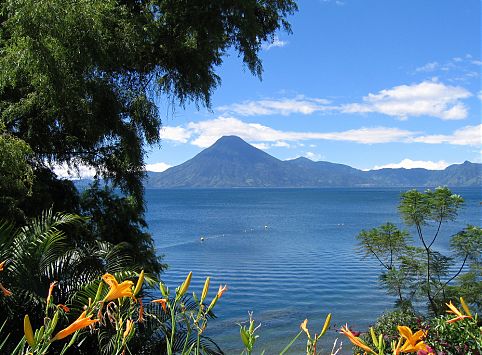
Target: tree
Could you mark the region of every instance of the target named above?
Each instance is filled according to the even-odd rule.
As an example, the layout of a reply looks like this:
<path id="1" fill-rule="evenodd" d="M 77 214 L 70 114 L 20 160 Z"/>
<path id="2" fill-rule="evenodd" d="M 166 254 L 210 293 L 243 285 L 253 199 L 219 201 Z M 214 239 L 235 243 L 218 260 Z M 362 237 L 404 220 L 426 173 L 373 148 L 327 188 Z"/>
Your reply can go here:
<path id="1" fill-rule="evenodd" d="M 30 148 L 33 154 L 30 163 L 35 175 L 32 197 L 24 200 L 20 208 L 28 217 L 39 213 L 36 202 L 48 201 L 57 212 L 61 205 L 67 213 L 78 210 L 78 196 L 70 184 L 63 184 L 49 174 L 52 164 L 64 163 L 73 168 L 84 165 L 94 168 L 98 177 L 107 180 L 133 202 L 137 213 L 133 220 L 141 220 L 144 212 L 143 187 L 145 146 L 159 143 L 161 119 L 156 101 L 159 96 L 166 96 L 182 105 L 189 101 L 209 107 L 211 94 L 221 81 L 215 70 L 229 50 L 235 50 L 252 73 L 261 77 L 262 65 L 258 53 L 263 42 L 272 40 L 279 29 L 291 31 L 286 18 L 297 9 L 293 0 L 231 0 L 225 1 L 175 0 L 111 0 L 65 1 L 4 0 L 0 2 L 0 121 L 7 133 Z M 47 197 L 38 198 L 37 192 Z M 66 207 L 64 199 L 71 203 Z"/>
<path id="2" fill-rule="evenodd" d="M 404 270 L 399 263 L 400 258 L 406 250 L 409 238 L 409 234 L 405 231 L 401 231 L 392 223 L 387 223 L 379 227 L 368 230 L 362 230 L 357 237 L 360 244 L 360 250 L 365 257 L 374 256 L 385 270 L 382 274 L 380 278 L 382 282 L 386 287 L 390 294 L 395 294 L 398 298 L 398 303 L 401 305 L 407 301 L 402 292 L 407 282 L 407 276 Z"/>
<path id="3" fill-rule="evenodd" d="M 480 271 L 482 244 L 482 234 L 479 227 L 469 226 L 463 231 L 452 237 L 451 242 L 453 256 L 447 256 L 434 249 L 434 244 L 439 236 L 444 222 L 455 220 L 459 210 L 463 203 L 463 199 L 458 195 L 453 194 L 447 187 L 441 187 L 423 192 L 415 190 L 410 190 L 402 194 L 399 206 L 399 211 L 403 220 L 408 226 L 413 227 L 422 247 L 411 246 L 406 242 L 410 240 L 408 232 L 399 230 L 392 224 L 388 223 L 380 227 L 367 231 L 362 231 L 358 236 L 361 251 L 367 256 L 374 256 L 386 270 L 381 277 L 381 281 L 390 293 L 398 296 L 398 304 L 403 305 L 411 304 L 414 298 L 422 297 L 426 299 L 429 304 L 429 310 L 438 315 L 443 308 L 443 303 L 455 293 L 464 294 L 473 304 L 481 304 L 480 296 L 475 295 L 473 288 L 480 287 Z M 470 261 L 472 273 L 463 273 L 467 261 Z M 449 284 L 458 277 L 460 281 L 458 287 Z M 454 267 L 458 270 L 451 277 L 448 271 Z M 454 264 L 458 260 L 462 260 L 457 269 Z M 429 236 L 427 230 L 432 230 L 433 234 Z"/>
<path id="4" fill-rule="evenodd" d="M 434 191 L 428 190 L 424 193 L 414 190 L 410 190 L 402 194 L 399 210 L 403 219 L 408 226 L 414 226 L 425 251 L 426 255 L 425 266 L 426 264 L 426 277 L 425 292 L 431 308 L 434 313 L 438 315 L 438 306 L 435 297 L 444 287 L 440 288 L 436 284 L 441 275 L 439 273 L 443 269 L 435 267 L 441 262 L 440 258 L 433 258 L 433 253 L 432 246 L 438 237 L 442 223 L 455 220 L 457 216 L 459 207 L 463 204 L 463 199 L 458 195 L 453 194 L 447 187 L 438 187 Z M 430 240 L 424 234 L 423 227 L 430 223 L 434 223 L 436 226 L 436 232 Z M 433 289 L 439 288 L 438 291 Z"/>

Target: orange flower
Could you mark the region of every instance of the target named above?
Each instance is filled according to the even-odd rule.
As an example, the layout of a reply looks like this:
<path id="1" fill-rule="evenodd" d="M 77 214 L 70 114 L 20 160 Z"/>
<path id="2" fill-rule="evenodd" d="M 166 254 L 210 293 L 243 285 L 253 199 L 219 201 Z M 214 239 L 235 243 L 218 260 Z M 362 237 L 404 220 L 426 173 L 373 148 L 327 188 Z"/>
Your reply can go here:
<path id="1" fill-rule="evenodd" d="M 53 289 L 57 284 L 57 281 L 53 281 L 55 282 L 50 283 L 48 294 L 46 301 L 47 307 L 50 303 L 51 295 L 52 295 Z"/>
<path id="2" fill-rule="evenodd" d="M 304 331 L 307 335 L 309 339 L 310 338 L 310 334 L 307 328 L 308 319 L 305 319 L 300 325 L 300 329 Z"/>
<path id="3" fill-rule="evenodd" d="M 0 272 L 4 270 L 4 266 L 6 262 L 6 260 L 0 263 Z"/>
<path id="4" fill-rule="evenodd" d="M 449 313 L 451 313 L 456 315 L 457 317 L 451 319 L 446 322 L 448 323 L 453 323 L 461 320 L 467 318 L 471 318 L 473 317 L 469 314 L 470 315 L 465 315 L 453 305 L 451 301 L 447 304 L 446 302 L 446 304 L 449 308 L 450 309 L 446 312 Z M 467 308 L 467 311 L 466 309 L 467 312 L 468 308 L 465 304 L 465 302 L 462 302 L 463 306 L 465 305 L 464 309 Z M 461 300 L 463 301 L 462 297 Z"/>
<path id="5" fill-rule="evenodd" d="M 129 335 L 130 334 L 133 327 L 134 322 L 132 320 L 128 319 L 126 323 L 126 328 L 123 334 L 123 343 L 124 343 L 126 339 Z"/>
<path id="6" fill-rule="evenodd" d="M 86 311 L 85 311 L 79 316 L 80 317 L 76 320 L 70 325 L 56 334 L 52 340 L 54 341 L 56 340 L 60 340 L 74 333 L 78 330 L 79 330 L 99 321 L 98 319 L 89 319 L 93 316 L 91 315 L 87 317 L 86 316 Z"/>
<path id="7" fill-rule="evenodd" d="M 227 285 L 221 286 L 223 285 L 220 285 L 218 291 L 216 295 L 213 299 L 208 307 L 207 312 L 208 312 L 213 309 L 213 308 L 219 299 L 224 293 L 227 289 Z"/>
<path id="8" fill-rule="evenodd" d="M 399 351 L 406 352 L 415 352 L 421 350 L 426 350 L 426 344 L 421 340 L 426 336 L 426 332 L 422 330 L 418 330 L 417 332 L 413 333 L 409 327 L 405 326 L 397 326 L 399 332 L 402 337 L 406 339 L 406 341 Z"/>
<path id="9" fill-rule="evenodd" d="M 217 293 L 217 297 L 219 298 L 223 295 L 226 290 L 227 292 L 227 285 L 221 286 L 223 285 L 220 285 Z"/>
<path id="10" fill-rule="evenodd" d="M 351 330 L 349 329 L 347 323 L 345 326 L 341 328 L 340 332 L 347 336 L 350 341 L 356 346 L 361 348 L 367 352 L 369 353 L 376 354 L 373 350 L 364 343 L 359 337 L 355 336 Z"/>
<path id="11" fill-rule="evenodd" d="M 67 313 L 70 312 L 70 308 L 63 304 L 58 304 L 57 307 L 61 308 L 63 311 Z"/>
<path id="12" fill-rule="evenodd" d="M 166 312 L 166 308 L 167 300 L 165 299 L 156 299 L 158 300 L 153 300 L 150 302 L 157 303 L 161 304 L 163 311 Z"/>
<path id="13" fill-rule="evenodd" d="M 7 289 L 0 283 L 0 289 L 5 297 L 8 297 L 12 295 L 12 292 Z"/>
<path id="14" fill-rule="evenodd" d="M 117 281 L 113 275 L 107 273 L 101 277 L 109 285 L 110 289 L 108 293 L 105 297 L 103 301 L 106 302 L 120 298 L 125 297 L 133 297 L 133 293 L 132 289 L 133 285 L 133 282 L 128 280 L 124 281 L 120 284 Z"/>

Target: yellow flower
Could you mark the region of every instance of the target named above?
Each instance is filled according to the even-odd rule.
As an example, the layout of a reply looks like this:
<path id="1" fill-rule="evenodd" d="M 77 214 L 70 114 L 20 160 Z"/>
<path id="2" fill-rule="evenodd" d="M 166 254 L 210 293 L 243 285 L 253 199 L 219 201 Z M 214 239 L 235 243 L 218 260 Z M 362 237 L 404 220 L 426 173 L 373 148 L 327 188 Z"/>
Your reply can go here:
<path id="1" fill-rule="evenodd" d="M 453 305 L 451 301 L 447 304 L 446 302 L 446 304 L 449 308 L 450 309 L 446 312 L 449 313 L 451 313 L 456 315 L 457 317 L 451 319 L 446 322 L 448 323 L 453 323 L 461 320 L 467 318 L 471 318 L 473 317 L 469 314 L 470 315 L 465 315 Z M 465 302 L 462 303 L 463 307 L 465 305 L 464 310 L 465 308 L 466 312 L 468 311 L 468 307 L 466 306 Z M 462 297 L 461 300 L 463 301 Z"/>
<path id="2" fill-rule="evenodd" d="M 87 317 L 86 316 L 86 311 L 85 311 L 79 316 L 80 317 L 76 320 L 70 325 L 56 334 L 52 340 L 54 341 L 56 340 L 60 340 L 74 333 L 78 330 L 79 330 L 99 321 L 98 319 L 89 319 L 93 316 L 91 315 Z"/>
<path id="3" fill-rule="evenodd" d="M 342 333 L 347 336 L 350 341 L 356 346 L 361 348 L 367 352 L 369 353 L 376 354 L 373 350 L 369 347 L 358 337 L 353 334 L 348 327 L 347 323 L 345 326 L 341 328 L 341 333 Z"/>
<path id="4" fill-rule="evenodd" d="M 300 329 L 305 332 L 308 337 L 309 338 L 310 338 L 310 334 L 307 328 L 308 319 L 305 319 L 300 325 Z"/>
<path id="5" fill-rule="evenodd" d="M 126 339 L 129 335 L 133 327 L 134 322 L 132 320 L 128 319 L 126 322 L 126 328 L 123 334 L 123 343 L 125 343 Z"/>
<path id="6" fill-rule="evenodd" d="M 50 304 L 51 294 L 52 296 L 53 288 L 57 285 L 57 281 L 55 281 L 51 283 L 49 287 L 48 295 L 46 301 L 47 307 Z"/>
<path id="7" fill-rule="evenodd" d="M 413 333 L 409 327 L 405 326 L 397 326 L 399 332 L 402 337 L 406 339 L 406 341 L 399 351 L 406 352 L 415 352 L 421 350 L 426 350 L 426 344 L 421 340 L 426 336 L 426 332 L 422 330 L 418 330 L 417 332 Z"/>
<path id="8" fill-rule="evenodd" d="M 35 341 L 31 324 L 28 315 L 25 315 L 24 320 L 24 334 L 28 344 L 29 344 L 30 347 L 34 347 L 35 345 Z"/>
<path id="9" fill-rule="evenodd" d="M 0 289 L 5 297 L 8 297 L 12 295 L 12 292 L 7 289 L 0 283 Z"/>
<path id="10" fill-rule="evenodd" d="M 125 297 L 133 297 L 133 293 L 132 289 L 133 285 L 133 282 L 128 280 L 124 281 L 119 285 L 117 281 L 113 275 L 106 273 L 108 274 L 102 275 L 102 279 L 109 285 L 110 289 L 108 293 L 105 297 L 103 301 L 106 302 L 120 298 Z"/>
<path id="11" fill-rule="evenodd" d="M 467 315 L 471 317 L 472 315 L 469 308 L 468 307 L 466 303 L 463 298 L 464 297 L 460 297 L 460 301 L 463 308 L 466 314 Z"/>
<path id="12" fill-rule="evenodd" d="M 166 308 L 167 300 L 165 299 L 156 299 L 158 300 L 153 300 L 150 302 L 157 303 L 161 304 L 163 311 L 166 312 Z"/>

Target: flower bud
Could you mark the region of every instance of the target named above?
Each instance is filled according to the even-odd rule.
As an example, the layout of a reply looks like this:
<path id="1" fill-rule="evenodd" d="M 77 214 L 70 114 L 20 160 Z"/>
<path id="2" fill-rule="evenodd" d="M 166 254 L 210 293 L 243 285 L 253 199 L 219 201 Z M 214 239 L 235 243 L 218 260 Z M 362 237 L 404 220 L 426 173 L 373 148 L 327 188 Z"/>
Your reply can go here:
<path id="1" fill-rule="evenodd" d="M 210 281 L 210 277 L 207 277 L 204 285 L 201 297 L 201 301 L 202 303 L 205 299 L 207 295 L 209 289 Z"/>
<path id="2" fill-rule="evenodd" d="M 325 320 L 325 321 L 324 325 L 320 334 L 320 337 L 323 336 L 326 332 L 330 324 L 331 318 L 331 314 L 332 313 L 328 314 Z"/>
<path id="3" fill-rule="evenodd" d="M 191 280 L 192 276 L 192 271 L 191 273 L 190 271 L 185 280 L 181 286 L 178 292 L 178 297 L 180 297 L 184 295 L 187 291 L 190 285 Z"/>
<path id="4" fill-rule="evenodd" d="M 133 292 L 133 295 L 136 296 L 140 291 L 142 287 L 144 279 L 144 271 L 143 269 L 139 275 L 139 278 L 135 288 Z"/>
<path id="5" fill-rule="evenodd" d="M 166 287 L 162 282 L 162 280 L 159 284 L 160 289 L 161 293 L 164 297 L 167 297 L 169 293 L 167 288 Z"/>
<path id="6" fill-rule="evenodd" d="M 24 332 L 26 340 L 30 347 L 34 347 L 35 345 L 35 341 L 33 333 L 31 324 L 28 315 L 25 315 L 24 320 Z"/>

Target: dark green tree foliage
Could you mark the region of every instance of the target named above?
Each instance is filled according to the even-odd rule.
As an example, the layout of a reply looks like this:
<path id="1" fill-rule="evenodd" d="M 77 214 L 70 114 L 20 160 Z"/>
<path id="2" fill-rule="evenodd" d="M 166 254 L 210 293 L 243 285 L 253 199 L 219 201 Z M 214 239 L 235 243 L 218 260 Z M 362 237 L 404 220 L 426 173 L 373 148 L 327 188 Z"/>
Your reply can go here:
<path id="1" fill-rule="evenodd" d="M 159 273 L 164 266 L 160 261 L 160 257 L 156 256 L 154 245 L 150 235 L 143 230 L 148 226 L 139 213 L 134 198 L 116 195 L 109 187 L 100 188 L 97 182 L 92 187 L 82 193 L 80 202 L 82 215 L 88 217 L 86 224 L 88 229 L 88 233 L 94 239 L 102 240 L 114 244 L 118 244 L 123 242 L 127 243 L 135 262 L 140 266 L 144 266 L 148 265 L 151 272 Z"/>
<path id="2" fill-rule="evenodd" d="M 209 104 L 210 94 L 220 81 L 214 70 L 222 61 L 222 57 L 230 47 L 235 47 L 250 70 L 259 76 L 263 68 L 257 54 L 263 40 L 269 40 L 280 27 L 290 28 L 284 17 L 295 10 L 295 4 L 289 0 L 259 1 L 245 0 L 215 2 L 197 1 L 114 1 L 110 0 L 72 1 L 49 0 L 40 2 L 31 0 L 15 1 L 1 2 L 2 28 L 0 42 L 0 108 L 2 121 L 8 130 L 28 143 L 39 158 L 73 165 L 83 163 L 94 167 L 104 177 L 111 179 L 138 200 L 142 202 L 142 179 L 144 175 L 144 143 L 153 144 L 159 141 L 160 117 L 154 101 L 157 94 L 165 94 L 184 102 L 188 100 Z"/>
<path id="3" fill-rule="evenodd" d="M 468 265 L 468 271 L 458 277 L 459 287 L 450 288 L 451 293 L 455 293 L 459 292 L 461 296 L 465 298 L 469 302 L 475 305 L 479 313 L 482 309 L 482 228 L 469 225 L 469 226 L 455 235 L 451 241 L 451 246 L 458 258 L 463 260 L 462 266 Z"/>
<path id="4" fill-rule="evenodd" d="M 35 176 L 32 196 L 28 198 L 18 197 L 15 191 L 2 192 L 1 209 L 5 210 L 6 198 L 28 216 L 35 216 L 45 207 L 77 213 L 79 196 L 70 184 L 60 182 L 50 174 L 50 164 L 66 163 L 73 168 L 83 165 L 94 167 L 98 177 L 121 189 L 126 199 L 121 211 L 125 218 L 127 208 L 131 218 L 129 231 L 136 229 L 133 236 L 115 236 L 119 240 L 130 240 L 142 234 L 139 250 L 150 243 L 142 232 L 144 160 L 146 146 L 159 143 L 160 116 L 156 101 L 160 96 L 168 97 L 171 103 L 192 101 L 209 107 L 211 93 L 221 82 L 214 69 L 222 63 L 223 56 L 231 49 L 237 52 L 253 75 L 261 76 L 262 68 L 258 53 L 263 42 L 272 40 L 277 30 L 291 31 L 286 17 L 296 11 L 294 0 L 229 0 L 225 1 L 175 0 L 100 0 L 78 1 L 48 0 L 0 0 L 0 122 L 6 133 L 33 153 L 29 161 Z M 90 201 L 87 211 L 100 211 L 99 207 L 106 203 L 106 196 L 96 191 L 90 196 L 100 201 Z M 92 223 L 103 220 L 97 213 Z M 103 226 L 91 227 L 102 234 Z M 2 216 L 14 217 L 8 210 Z M 109 217 L 117 222 L 121 218 Z M 120 224 L 113 229 L 122 230 Z"/>
<path id="5" fill-rule="evenodd" d="M 463 231 L 452 237 L 451 244 L 453 252 L 451 256 L 445 255 L 434 249 L 434 244 L 439 236 L 444 223 L 455 220 L 459 210 L 463 203 L 463 199 L 459 196 L 454 194 L 446 187 L 422 192 L 411 190 L 402 194 L 399 209 L 401 216 L 407 225 L 414 228 L 421 246 L 417 247 L 406 243 L 410 240 L 408 232 L 400 231 L 392 224 L 388 223 L 380 227 L 367 231 L 362 231 L 358 236 L 361 250 L 365 256 L 375 257 L 385 269 L 381 276 L 381 281 L 389 293 L 398 296 L 397 304 L 401 306 L 410 306 L 414 300 L 423 299 L 428 302 L 430 311 L 436 314 L 441 313 L 444 308 L 444 302 L 452 297 L 462 295 L 471 303 L 478 306 L 482 303 L 481 292 L 477 293 L 481 286 L 481 275 L 480 271 L 482 244 L 482 233 L 479 227 L 469 226 Z M 454 268 L 458 271 L 452 274 L 448 271 Z M 470 271 L 466 272 L 466 264 L 470 265 Z M 453 284 L 456 279 L 458 284 Z"/>
<path id="6" fill-rule="evenodd" d="M 18 207 L 17 201 L 21 200 L 32 194 L 33 175 L 33 171 L 29 163 L 32 153 L 30 147 L 23 141 L 9 134 L 5 133 L 0 122 L 0 211 L 0 215 L 10 215 L 17 219 L 23 217 L 23 213 Z"/>
<path id="7" fill-rule="evenodd" d="M 403 305 L 409 297 L 404 295 L 403 292 L 407 285 L 408 275 L 405 270 L 401 267 L 400 258 L 405 253 L 408 246 L 409 234 L 404 231 L 400 231 L 393 223 L 387 223 L 379 227 L 361 231 L 357 238 L 360 244 L 360 251 L 367 257 L 375 257 L 384 269 L 385 269 L 380 278 L 382 283 L 385 285 L 389 293 L 397 296 L 399 305 Z"/>

